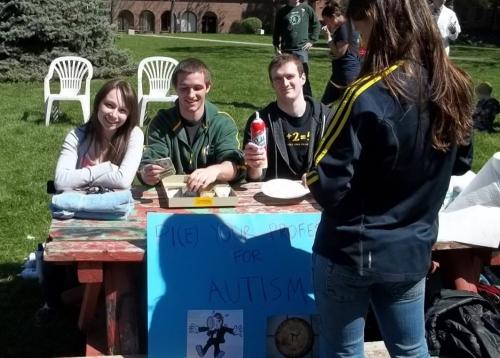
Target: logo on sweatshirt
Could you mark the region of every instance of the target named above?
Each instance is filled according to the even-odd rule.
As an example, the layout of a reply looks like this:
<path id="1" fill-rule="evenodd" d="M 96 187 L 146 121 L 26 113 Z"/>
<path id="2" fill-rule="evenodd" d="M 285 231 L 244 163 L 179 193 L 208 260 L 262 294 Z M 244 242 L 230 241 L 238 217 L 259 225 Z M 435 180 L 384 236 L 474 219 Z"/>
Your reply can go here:
<path id="1" fill-rule="evenodd" d="M 289 21 L 290 25 L 294 26 L 300 24 L 301 22 L 301 18 L 300 14 L 296 14 L 294 13 L 289 17 Z"/>

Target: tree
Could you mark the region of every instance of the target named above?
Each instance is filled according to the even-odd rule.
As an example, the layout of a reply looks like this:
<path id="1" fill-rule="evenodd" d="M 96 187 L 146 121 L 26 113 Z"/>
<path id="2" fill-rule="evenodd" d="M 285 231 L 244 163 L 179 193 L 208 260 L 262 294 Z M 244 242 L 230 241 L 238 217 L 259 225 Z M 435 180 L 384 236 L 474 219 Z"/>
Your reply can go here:
<path id="1" fill-rule="evenodd" d="M 453 2 L 455 10 L 457 14 L 470 19 L 472 18 L 470 14 L 474 14 L 474 12 L 479 10 L 484 14 L 481 19 L 481 23 L 478 27 L 485 29 L 491 30 L 495 29 L 500 8 L 500 0 L 477 0 L 473 2 L 466 0 L 454 0 Z M 459 15 L 459 21 L 461 18 Z M 472 20 L 475 22 L 477 20 Z"/>
<path id="2" fill-rule="evenodd" d="M 176 29 L 176 24 L 174 12 L 175 8 L 175 1 L 177 0 L 171 0 L 170 13 L 170 33 L 174 33 Z"/>
<path id="3" fill-rule="evenodd" d="M 109 19 L 110 4 L 106 0 L 0 0 L 0 81 L 14 81 L 41 80 L 45 76 L 49 63 L 56 57 L 67 55 L 75 55 L 87 58 L 94 65 L 94 77 L 108 77 L 131 73 L 133 69 L 130 64 L 129 56 L 126 52 L 117 48 L 114 43 L 114 35 Z"/>

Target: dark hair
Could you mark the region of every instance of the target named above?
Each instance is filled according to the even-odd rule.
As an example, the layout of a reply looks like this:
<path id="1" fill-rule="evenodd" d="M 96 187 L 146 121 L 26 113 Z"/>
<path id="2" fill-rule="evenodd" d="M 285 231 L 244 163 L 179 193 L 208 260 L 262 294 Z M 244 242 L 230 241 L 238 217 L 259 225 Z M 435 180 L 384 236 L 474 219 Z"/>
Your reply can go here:
<path id="1" fill-rule="evenodd" d="M 445 152 L 453 144 L 464 144 L 468 142 L 472 124 L 473 94 L 470 76 L 453 64 L 446 54 L 437 26 L 425 1 L 405 0 L 350 0 L 347 10 L 347 16 L 354 21 L 371 20 L 372 30 L 367 43 L 366 54 L 360 76 L 377 73 L 403 60 L 401 67 L 405 75 L 430 90 L 430 99 L 433 107 L 432 142 L 434 148 Z M 404 89 L 403 76 L 389 75 L 383 80 L 395 95 L 409 96 Z M 428 78 L 422 74 L 422 66 L 428 71 Z M 422 83 L 426 78 L 429 83 Z"/>
<path id="2" fill-rule="evenodd" d="M 493 89 L 491 85 L 487 82 L 481 82 L 476 88 L 476 93 L 478 94 L 482 94 L 491 95 Z"/>
<path id="3" fill-rule="evenodd" d="M 195 58 L 189 58 L 179 62 L 174 71 L 172 75 L 172 84 L 176 89 L 177 87 L 178 78 L 180 74 L 190 74 L 194 73 L 199 72 L 203 73 L 206 85 L 211 86 L 212 84 L 211 75 L 209 70 L 206 64 L 200 60 Z"/>
<path id="4" fill-rule="evenodd" d="M 292 62 L 297 66 L 297 69 L 300 76 L 304 73 L 304 68 L 302 63 L 298 56 L 297 56 L 293 54 L 285 53 L 276 56 L 272 59 L 268 66 L 268 75 L 271 82 L 272 82 L 272 76 L 271 74 L 273 70 L 282 66 L 287 63 Z"/>
<path id="5" fill-rule="evenodd" d="M 345 11 L 344 7 L 340 5 L 337 1 L 330 1 L 323 9 L 321 13 L 322 18 L 323 17 L 328 17 L 330 18 L 335 16 L 336 17 L 343 15 Z"/>
<path id="6" fill-rule="evenodd" d="M 120 165 L 126 152 L 131 132 L 138 123 L 138 106 L 136 94 L 128 82 L 119 79 L 115 79 L 109 81 L 102 86 L 95 96 L 93 106 L 93 110 L 89 120 L 85 125 L 86 139 L 89 144 L 89 148 L 93 147 L 96 153 L 101 153 L 106 149 L 108 149 L 106 154 L 103 160 L 110 161 L 114 164 Z M 98 115 L 99 107 L 102 101 L 112 89 L 117 89 L 121 94 L 124 102 L 129 113 L 126 122 L 116 130 L 109 143 L 105 139 L 103 133 L 101 124 L 98 119 Z"/>

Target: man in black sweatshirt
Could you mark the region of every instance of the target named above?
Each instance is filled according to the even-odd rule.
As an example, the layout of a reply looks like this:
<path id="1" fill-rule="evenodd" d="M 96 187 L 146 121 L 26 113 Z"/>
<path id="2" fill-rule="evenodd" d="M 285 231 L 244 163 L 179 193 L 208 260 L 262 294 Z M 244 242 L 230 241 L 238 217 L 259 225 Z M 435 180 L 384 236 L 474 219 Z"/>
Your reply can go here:
<path id="1" fill-rule="evenodd" d="M 331 116 L 329 108 L 310 97 L 303 94 L 303 85 L 305 81 L 305 73 L 300 59 L 292 54 L 283 54 L 275 57 L 269 65 L 268 72 L 272 87 L 276 95 L 276 101 L 272 102 L 263 109 L 258 112 L 266 126 L 267 147 L 260 147 L 251 141 L 250 125 L 257 115 L 252 115 L 248 120 L 244 134 L 243 144 L 245 161 L 247 169 L 247 180 L 256 181 L 267 180 L 277 178 L 300 180 L 311 167 L 315 148 L 323 135 L 324 129 Z"/>

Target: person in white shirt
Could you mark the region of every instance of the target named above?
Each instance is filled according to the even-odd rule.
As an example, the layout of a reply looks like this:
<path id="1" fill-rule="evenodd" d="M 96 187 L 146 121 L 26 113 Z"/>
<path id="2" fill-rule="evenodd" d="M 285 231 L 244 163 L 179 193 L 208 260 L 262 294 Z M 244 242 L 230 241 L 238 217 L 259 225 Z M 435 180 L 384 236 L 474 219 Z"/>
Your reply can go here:
<path id="1" fill-rule="evenodd" d="M 449 50 L 450 41 L 455 41 L 458 37 L 461 31 L 457 16 L 453 10 L 449 8 L 444 5 L 444 0 L 430 0 L 431 9 L 435 18 L 442 38 L 446 53 L 449 55 L 450 48 Z"/>

